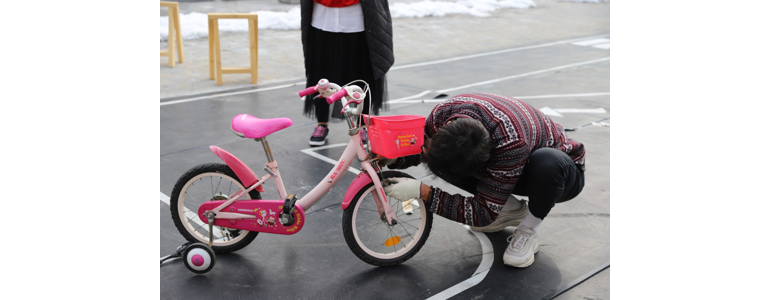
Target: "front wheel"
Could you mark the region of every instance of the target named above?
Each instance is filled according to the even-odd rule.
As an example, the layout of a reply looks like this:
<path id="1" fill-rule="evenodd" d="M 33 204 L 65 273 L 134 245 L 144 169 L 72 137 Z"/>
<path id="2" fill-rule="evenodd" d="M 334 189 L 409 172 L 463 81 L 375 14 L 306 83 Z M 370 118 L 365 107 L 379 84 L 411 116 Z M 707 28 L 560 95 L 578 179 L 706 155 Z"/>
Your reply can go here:
<path id="1" fill-rule="evenodd" d="M 343 231 L 346 242 L 353 253 L 362 260 L 367 263 L 378 266 L 392 266 L 400 264 L 406 261 L 416 254 L 424 244 L 428 237 L 432 226 L 432 214 L 421 198 L 412 201 L 412 211 L 409 215 L 405 212 L 401 202 L 394 198 L 388 197 L 387 203 L 396 214 L 399 222 L 392 226 L 388 224 L 382 212 L 378 210 L 372 193 L 376 193 L 374 183 L 369 183 L 358 191 L 350 204 L 343 214 Z M 415 178 L 405 173 L 394 171 L 386 171 L 381 174 L 385 178 L 404 177 Z"/>

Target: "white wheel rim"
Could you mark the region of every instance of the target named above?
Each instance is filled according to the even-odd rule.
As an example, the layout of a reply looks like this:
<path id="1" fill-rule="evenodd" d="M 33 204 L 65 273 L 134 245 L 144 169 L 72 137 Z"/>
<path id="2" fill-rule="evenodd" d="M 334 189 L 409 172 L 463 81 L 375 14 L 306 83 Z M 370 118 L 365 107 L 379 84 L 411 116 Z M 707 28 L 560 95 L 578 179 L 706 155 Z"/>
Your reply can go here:
<path id="1" fill-rule="evenodd" d="M 413 204 L 413 210 L 419 210 L 419 224 L 416 231 L 411 234 L 409 242 L 405 244 L 399 243 L 393 246 L 395 252 L 383 253 L 373 251 L 370 247 L 372 243 L 368 241 L 366 243 L 359 237 L 357 222 L 365 223 L 367 220 L 358 220 L 359 207 L 366 201 L 372 202 L 372 207 L 376 208 L 373 203 L 374 197 L 366 198 L 374 189 L 374 185 L 363 194 L 364 199 L 358 201 L 353 209 L 352 224 L 353 235 L 358 245 L 368 254 L 379 259 L 393 259 L 401 256 L 414 248 L 424 233 L 427 220 L 427 209 L 422 200 L 417 199 L 419 206 Z M 418 215 L 414 212 L 410 215 L 406 215 L 403 211 L 400 201 L 389 197 L 388 202 L 389 205 L 395 206 L 394 210 L 400 223 L 391 228 L 397 228 L 399 226 L 406 231 L 404 224 L 408 224 L 409 220 Z M 383 222 L 377 226 L 388 226 Z M 368 220 L 371 222 L 375 220 Z"/>
<path id="2" fill-rule="evenodd" d="M 228 195 L 233 193 L 239 189 L 245 189 L 241 184 L 234 179 L 224 174 L 213 172 L 208 172 L 197 175 L 187 182 L 181 189 L 177 205 L 177 212 L 183 225 L 188 232 L 199 241 L 206 244 L 208 243 L 208 224 L 202 222 L 197 215 L 198 207 L 205 201 L 199 196 L 188 195 L 188 190 L 197 182 L 205 177 L 220 178 L 220 185 L 214 184 L 213 187 L 218 187 L 223 183 L 229 187 L 224 192 Z M 248 231 L 242 230 L 239 236 L 228 240 L 220 233 L 226 230 L 222 227 L 214 226 L 214 240 L 211 246 L 228 246 L 236 243 L 245 238 Z M 191 207 L 186 210 L 185 203 L 187 203 L 188 196 L 197 203 L 194 208 Z M 206 194 L 201 187 L 197 195 Z M 210 192 L 205 200 L 208 200 L 214 197 Z M 247 194 L 240 199 L 250 199 L 249 195 Z M 219 191 L 214 191 L 215 194 Z"/>

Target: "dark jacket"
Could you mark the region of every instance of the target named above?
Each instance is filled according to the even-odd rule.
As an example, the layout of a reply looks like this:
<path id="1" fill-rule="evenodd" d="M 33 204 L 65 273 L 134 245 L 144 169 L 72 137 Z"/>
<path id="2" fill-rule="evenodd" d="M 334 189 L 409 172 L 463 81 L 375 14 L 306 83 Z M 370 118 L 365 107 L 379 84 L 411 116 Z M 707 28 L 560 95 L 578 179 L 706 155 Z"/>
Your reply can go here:
<path id="1" fill-rule="evenodd" d="M 365 34 L 369 50 L 369 55 L 375 79 L 380 79 L 385 75 L 394 63 L 393 46 L 392 21 L 387 0 L 360 0 L 364 18 Z M 303 51 L 306 57 L 308 49 L 307 35 L 311 26 L 311 22 L 313 7 L 313 0 L 301 0 L 301 24 Z"/>

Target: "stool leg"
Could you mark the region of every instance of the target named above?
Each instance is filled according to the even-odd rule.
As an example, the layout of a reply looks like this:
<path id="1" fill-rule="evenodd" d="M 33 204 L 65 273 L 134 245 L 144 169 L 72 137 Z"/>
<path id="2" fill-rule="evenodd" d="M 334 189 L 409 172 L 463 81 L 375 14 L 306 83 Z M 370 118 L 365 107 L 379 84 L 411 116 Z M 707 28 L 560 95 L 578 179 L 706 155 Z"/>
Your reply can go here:
<path id="1" fill-rule="evenodd" d="M 258 66 L 257 53 L 258 48 L 257 33 L 258 28 L 257 27 L 257 19 L 249 19 L 249 27 L 250 49 L 251 73 L 251 83 L 256 85 L 257 81 L 257 70 Z"/>
<path id="2" fill-rule="evenodd" d="M 215 52 L 216 62 L 215 60 L 216 68 L 217 85 L 222 86 L 222 75 L 221 52 L 221 48 L 219 32 L 218 27 L 218 20 L 214 20 L 213 25 L 214 38 Z"/>
<path id="3" fill-rule="evenodd" d="M 179 8 L 178 4 L 174 7 L 175 15 L 175 19 L 174 26 L 175 24 L 176 41 L 178 49 L 178 55 L 179 61 L 178 59 L 179 64 L 184 62 L 184 55 L 183 40 L 181 31 L 180 20 L 180 15 Z"/>
<path id="4" fill-rule="evenodd" d="M 209 51 L 210 73 L 210 79 L 213 80 L 215 79 L 214 65 L 215 61 L 214 52 L 214 42 L 213 44 L 214 39 L 213 34 L 214 34 L 213 25 L 213 20 L 209 18 L 208 23 L 208 31 L 209 47 Z"/>
<path id="5" fill-rule="evenodd" d="M 173 15 L 173 9 L 171 8 L 169 9 L 168 18 L 169 27 L 168 30 L 168 46 L 169 60 L 168 67 L 174 67 L 175 63 L 175 34 L 174 25 L 175 19 Z"/>

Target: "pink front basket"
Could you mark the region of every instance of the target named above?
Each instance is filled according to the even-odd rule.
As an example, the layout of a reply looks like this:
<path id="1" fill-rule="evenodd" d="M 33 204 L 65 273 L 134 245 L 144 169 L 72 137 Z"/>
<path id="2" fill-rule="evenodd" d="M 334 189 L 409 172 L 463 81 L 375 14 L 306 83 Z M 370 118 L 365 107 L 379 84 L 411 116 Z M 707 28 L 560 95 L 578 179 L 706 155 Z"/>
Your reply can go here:
<path id="1" fill-rule="evenodd" d="M 421 148 L 424 142 L 424 135 L 425 117 L 416 115 L 396 115 L 394 116 L 369 116 L 368 119 L 369 128 L 368 133 L 373 154 L 374 153 L 389 158 L 394 158 L 421 153 Z"/>

